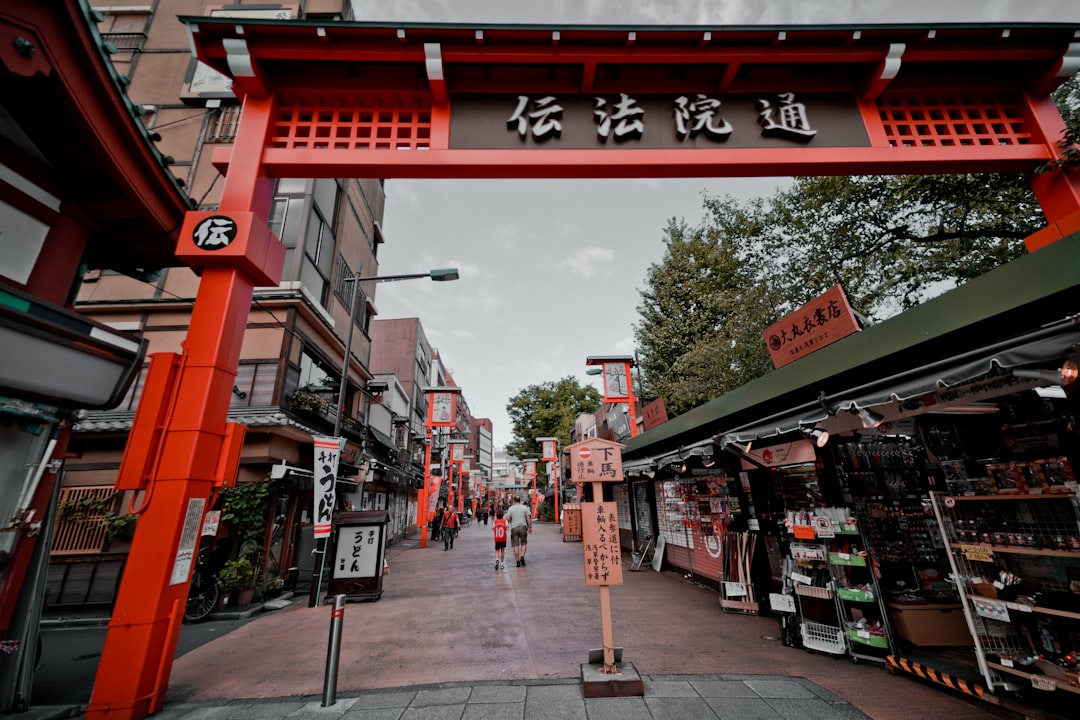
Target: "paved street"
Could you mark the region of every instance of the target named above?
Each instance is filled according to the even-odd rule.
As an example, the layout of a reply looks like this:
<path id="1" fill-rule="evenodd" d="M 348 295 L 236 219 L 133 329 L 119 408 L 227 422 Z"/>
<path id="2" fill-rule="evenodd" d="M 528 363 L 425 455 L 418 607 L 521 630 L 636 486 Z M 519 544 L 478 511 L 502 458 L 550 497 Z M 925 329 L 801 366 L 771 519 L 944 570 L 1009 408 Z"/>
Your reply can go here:
<path id="1" fill-rule="evenodd" d="M 442 717 L 429 709 L 440 706 L 459 718 L 467 705 L 498 694 L 515 695 L 527 709 L 525 694 L 571 692 L 583 708 L 578 677 L 590 649 L 601 646 L 598 589 L 584 585 L 581 543 L 564 543 L 555 524 L 537 524 L 531 539 L 527 567 L 515 568 L 510 550 L 507 570 L 495 572 L 490 526 L 464 527 L 454 549 L 446 553 L 439 543 L 420 550 L 414 540 L 389 548 L 390 569 L 380 601 L 347 605 L 337 695 L 341 700 L 331 714 L 374 707 L 429 708 L 426 712 L 393 717 Z M 615 640 L 646 681 L 647 693 L 697 698 L 711 707 L 710 692 L 751 701 L 767 702 L 753 684 L 765 693 L 814 698 L 818 692 L 843 708 L 845 701 L 875 720 L 947 720 L 995 718 L 986 706 L 884 671 L 879 663 L 857 663 L 782 646 L 776 619 L 722 613 L 716 593 L 699 587 L 673 572 L 624 572 L 624 585 L 611 588 Z M 288 608 L 267 614 L 178 658 L 173 669 L 165 717 L 187 717 L 183 712 L 229 702 L 234 711 L 212 717 L 234 716 L 239 704 L 256 713 L 260 699 L 292 700 L 292 709 L 318 707 L 323 688 L 330 608 L 309 608 L 301 600 Z M 759 717 L 809 717 L 805 713 L 780 715 L 784 699 Z M 769 685 L 790 678 L 806 679 L 801 687 Z M 631 707 L 611 700 L 599 704 L 621 718 L 615 709 Z M 746 704 L 739 718 L 757 717 Z M 693 717 L 674 710 L 657 716 Z M 567 685 L 563 691 L 538 689 Z M 588 717 L 610 716 L 597 710 Z"/>

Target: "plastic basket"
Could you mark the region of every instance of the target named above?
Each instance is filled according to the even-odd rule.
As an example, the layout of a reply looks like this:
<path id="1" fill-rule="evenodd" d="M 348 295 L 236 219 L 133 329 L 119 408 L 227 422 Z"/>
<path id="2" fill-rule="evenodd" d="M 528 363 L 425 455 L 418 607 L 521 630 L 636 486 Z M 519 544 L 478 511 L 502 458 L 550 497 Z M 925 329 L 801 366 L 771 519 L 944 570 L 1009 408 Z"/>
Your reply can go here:
<path id="1" fill-rule="evenodd" d="M 846 654 L 847 648 L 844 638 L 844 633 L 841 628 L 804 621 L 801 625 L 802 641 L 805 648 L 812 650 L 834 654 Z"/>

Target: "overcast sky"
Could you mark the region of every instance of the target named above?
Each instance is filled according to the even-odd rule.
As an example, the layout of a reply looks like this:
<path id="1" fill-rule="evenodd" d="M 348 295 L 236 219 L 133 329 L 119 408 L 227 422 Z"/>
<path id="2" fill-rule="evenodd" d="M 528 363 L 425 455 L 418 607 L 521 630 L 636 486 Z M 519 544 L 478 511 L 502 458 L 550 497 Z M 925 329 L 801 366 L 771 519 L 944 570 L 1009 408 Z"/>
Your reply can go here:
<path id="1" fill-rule="evenodd" d="M 584 375 L 586 356 L 634 354 L 633 328 L 647 267 L 663 257 L 662 231 L 670 217 L 684 218 L 692 225 L 703 219 L 702 194 L 750 197 L 771 194 L 785 179 L 592 180 L 387 180 L 383 228 L 387 242 L 380 250 L 380 274 L 420 272 L 439 267 L 459 267 L 462 279 L 453 283 L 390 283 L 378 285 L 374 302 L 381 318 L 419 317 L 430 340 L 462 388 L 474 416 L 492 418 L 496 448 L 511 440 L 506 403 L 524 388 L 572 375 L 599 388 L 598 378 Z M 358 20 L 384 21 L 628 25 L 707 25 L 992 22 L 1080 22 L 1080 0 L 701 0 L 393 0 L 353 0 Z"/>

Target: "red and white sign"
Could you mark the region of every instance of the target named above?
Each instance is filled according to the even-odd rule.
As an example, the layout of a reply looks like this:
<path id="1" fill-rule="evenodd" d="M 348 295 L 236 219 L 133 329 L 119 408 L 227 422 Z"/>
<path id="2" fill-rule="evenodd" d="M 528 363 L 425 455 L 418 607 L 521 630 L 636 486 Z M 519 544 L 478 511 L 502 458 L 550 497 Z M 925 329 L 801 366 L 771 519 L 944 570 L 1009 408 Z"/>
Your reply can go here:
<path id="1" fill-rule="evenodd" d="M 314 535 L 316 539 L 327 537 L 331 534 L 333 515 L 336 500 L 335 489 L 340 453 L 343 439 L 335 437 L 314 437 L 315 452 L 314 464 L 313 513 Z"/>
<path id="2" fill-rule="evenodd" d="M 582 460 L 589 460 L 591 456 L 591 450 L 588 446 L 584 446 L 579 448 L 578 453 L 578 457 Z"/>

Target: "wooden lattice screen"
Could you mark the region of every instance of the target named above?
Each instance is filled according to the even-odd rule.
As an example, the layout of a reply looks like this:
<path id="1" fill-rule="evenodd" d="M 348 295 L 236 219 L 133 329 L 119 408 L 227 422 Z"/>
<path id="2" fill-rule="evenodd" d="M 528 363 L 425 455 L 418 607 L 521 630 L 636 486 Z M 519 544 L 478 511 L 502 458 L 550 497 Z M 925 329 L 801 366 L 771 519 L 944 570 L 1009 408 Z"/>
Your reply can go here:
<path id="1" fill-rule="evenodd" d="M 63 520 L 58 517 L 52 547 L 52 554 L 92 554 L 102 552 L 105 543 L 107 531 L 100 514 L 88 514 L 79 520 Z M 62 489 L 59 500 L 60 506 L 69 501 L 77 501 L 89 498 L 95 500 L 108 498 L 115 493 L 115 488 L 111 486 L 99 487 L 75 487 Z"/>
<path id="2" fill-rule="evenodd" d="M 1019 103 L 988 95 L 969 96 L 960 94 L 913 95 L 901 94 L 884 94 L 878 101 L 879 115 L 891 146 L 896 147 L 1001 146 L 1028 144 L 1031 134 L 1025 130 Z"/>
<path id="3" fill-rule="evenodd" d="M 343 150 L 370 149 L 427 149 L 431 144 L 431 115 L 429 111 L 415 108 L 355 107 L 324 107 L 296 104 L 279 107 L 272 137 L 269 142 L 271 147 L 289 149 L 339 149 Z"/>

